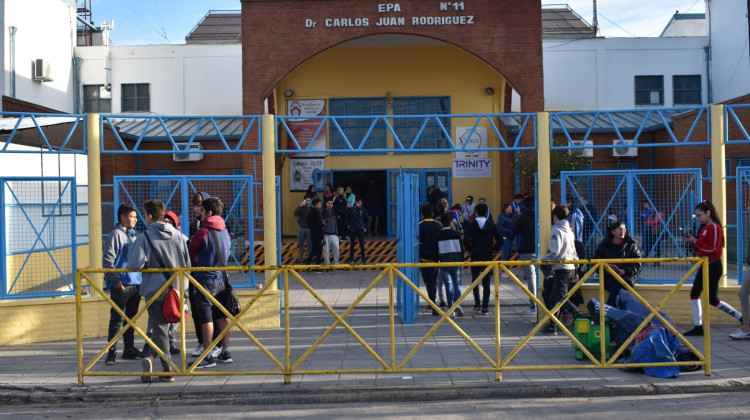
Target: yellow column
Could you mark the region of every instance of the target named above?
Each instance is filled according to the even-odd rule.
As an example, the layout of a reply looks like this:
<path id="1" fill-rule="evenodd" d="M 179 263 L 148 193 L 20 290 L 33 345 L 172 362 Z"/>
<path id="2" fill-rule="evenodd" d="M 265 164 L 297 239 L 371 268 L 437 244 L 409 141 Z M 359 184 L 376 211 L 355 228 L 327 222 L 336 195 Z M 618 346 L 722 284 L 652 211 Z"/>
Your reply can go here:
<path id="1" fill-rule="evenodd" d="M 723 222 L 724 236 L 726 239 L 726 222 L 727 218 L 726 197 L 725 141 L 724 134 L 724 105 L 711 105 L 710 110 L 711 128 L 710 132 L 712 171 L 712 198 L 711 200 L 715 207 L 719 218 Z M 723 274 L 719 285 L 726 288 L 727 259 L 726 248 L 724 246 L 722 256 Z"/>
<path id="2" fill-rule="evenodd" d="M 264 241 L 264 256 L 266 265 L 273 266 L 277 264 L 277 222 L 276 218 L 277 208 L 276 204 L 275 173 L 275 126 L 274 115 L 268 114 L 262 116 L 261 132 L 262 136 L 262 143 L 263 205 Z M 267 290 L 272 291 L 278 290 L 278 282 L 274 282 Z M 269 270 L 265 274 L 266 278 L 270 278 L 275 273 Z"/>
<path id="3" fill-rule="evenodd" d="M 87 157 L 88 163 L 88 212 L 89 234 L 89 256 L 90 268 L 101 268 L 102 264 L 102 253 L 103 249 L 102 240 L 102 224 L 101 175 L 100 154 L 101 150 L 100 143 L 100 114 L 87 114 L 86 135 Z M 103 275 L 100 273 L 93 273 L 89 276 L 99 284 L 103 281 Z"/>
<path id="4" fill-rule="evenodd" d="M 538 181 L 537 192 L 539 231 L 539 258 L 547 254 L 548 250 L 551 227 L 551 212 L 550 208 L 551 192 L 550 146 L 551 138 L 549 127 L 549 113 L 545 112 L 536 113 L 537 125 L 537 179 Z"/>

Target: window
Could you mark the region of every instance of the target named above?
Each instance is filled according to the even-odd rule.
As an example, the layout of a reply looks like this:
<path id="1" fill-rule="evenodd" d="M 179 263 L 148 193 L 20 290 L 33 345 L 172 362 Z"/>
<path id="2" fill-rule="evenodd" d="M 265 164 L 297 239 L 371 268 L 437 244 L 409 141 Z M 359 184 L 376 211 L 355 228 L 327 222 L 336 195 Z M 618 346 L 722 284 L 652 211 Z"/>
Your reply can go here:
<path id="1" fill-rule="evenodd" d="M 83 110 L 84 113 L 111 113 L 111 92 L 106 89 L 104 85 L 83 85 L 83 92 L 84 97 Z"/>
<path id="2" fill-rule="evenodd" d="M 329 124 L 330 138 L 330 149 L 348 149 L 347 139 L 353 148 L 358 148 L 364 142 L 363 149 L 386 149 L 386 128 L 383 122 L 377 123 L 370 134 L 365 138 L 373 122 L 373 118 L 342 118 L 336 120 L 341 129 L 341 133 L 333 122 Z M 386 112 L 386 98 L 339 98 L 337 99 L 329 99 L 329 116 L 384 116 Z"/>
<path id="3" fill-rule="evenodd" d="M 709 181 L 711 181 L 712 177 L 712 159 L 708 157 L 707 162 L 707 174 L 705 179 Z M 725 160 L 725 177 L 729 178 L 730 176 L 731 178 L 731 161 L 728 157 Z"/>
<path id="4" fill-rule="evenodd" d="M 414 148 L 419 149 L 450 149 L 450 118 L 439 118 L 449 136 L 446 137 L 436 119 L 432 118 L 428 121 L 418 139 L 417 136 L 424 123 L 425 118 L 399 118 L 394 120 L 394 129 L 403 146 L 409 148 L 414 140 L 417 139 Z M 450 98 L 446 96 L 439 97 L 405 97 L 393 99 L 393 115 L 435 115 L 450 114 Z"/>
<path id="5" fill-rule="evenodd" d="M 663 92 L 663 76 L 635 76 L 635 105 L 664 105 Z"/>
<path id="6" fill-rule="evenodd" d="M 684 75 L 682 76 L 673 76 L 673 101 L 674 105 L 693 105 L 702 103 L 701 96 L 701 75 Z"/>
<path id="7" fill-rule="evenodd" d="M 143 84 L 122 84 L 121 89 L 121 112 L 150 112 L 150 103 L 149 84 L 141 83 Z"/>
<path id="8" fill-rule="evenodd" d="M 618 162 L 616 166 L 617 171 L 618 170 L 632 170 L 637 169 L 638 165 L 637 166 L 637 162 Z"/>

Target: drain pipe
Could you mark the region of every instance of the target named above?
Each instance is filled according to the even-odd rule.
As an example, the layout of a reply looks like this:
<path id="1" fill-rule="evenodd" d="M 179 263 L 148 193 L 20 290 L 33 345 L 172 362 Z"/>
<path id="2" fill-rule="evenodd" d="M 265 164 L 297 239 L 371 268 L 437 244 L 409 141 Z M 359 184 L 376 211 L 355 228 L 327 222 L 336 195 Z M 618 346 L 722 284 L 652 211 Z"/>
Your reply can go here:
<path id="1" fill-rule="evenodd" d="M 16 81 L 15 58 L 15 35 L 17 31 L 17 27 L 13 26 L 9 26 L 10 44 L 10 97 L 16 98 Z"/>

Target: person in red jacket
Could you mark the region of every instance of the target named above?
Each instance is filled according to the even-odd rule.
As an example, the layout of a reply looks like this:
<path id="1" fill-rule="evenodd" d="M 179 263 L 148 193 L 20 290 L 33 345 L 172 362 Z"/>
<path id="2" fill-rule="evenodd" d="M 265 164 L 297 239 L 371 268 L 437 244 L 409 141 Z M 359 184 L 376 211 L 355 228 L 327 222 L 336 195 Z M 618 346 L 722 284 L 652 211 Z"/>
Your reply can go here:
<path id="1" fill-rule="evenodd" d="M 704 201 L 695 206 L 695 216 L 701 225 L 696 238 L 690 233 L 685 234 L 685 239 L 699 257 L 707 257 L 709 261 L 708 271 L 709 293 L 709 303 L 740 321 L 743 315 L 730 305 L 718 299 L 718 285 L 723 272 L 721 258 L 725 243 L 723 230 L 714 205 L 708 201 Z M 700 300 L 703 289 L 703 266 L 696 274 L 690 294 L 694 319 L 694 328 L 683 334 L 687 336 L 703 336 L 702 315 Z"/>

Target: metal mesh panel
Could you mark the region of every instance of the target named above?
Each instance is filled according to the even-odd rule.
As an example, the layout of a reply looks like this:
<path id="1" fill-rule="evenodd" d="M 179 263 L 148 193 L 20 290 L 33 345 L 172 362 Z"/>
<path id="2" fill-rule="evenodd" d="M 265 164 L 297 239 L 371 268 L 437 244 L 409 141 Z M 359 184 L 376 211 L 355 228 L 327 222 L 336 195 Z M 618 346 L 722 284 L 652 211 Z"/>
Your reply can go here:
<path id="1" fill-rule="evenodd" d="M 228 265 L 234 266 L 255 264 L 254 252 L 253 229 L 256 220 L 252 197 L 252 176 L 153 176 L 115 177 L 115 212 L 120 203 L 129 203 L 138 209 L 138 222 L 135 229 L 142 233 L 146 228 L 144 221 L 142 206 L 144 202 L 153 199 L 163 200 L 167 209 L 176 212 L 180 221 L 180 229 L 186 236 L 190 235 L 189 225 L 197 219 L 192 204 L 193 195 L 203 191 L 210 196 L 220 198 L 226 207 L 223 216 L 231 238 L 231 247 Z M 229 277 L 232 284 L 254 286 L 254 273 L 234 273 Z"/>
<path id="2" fill-rule="evenodd" d="M 750 211 L 747 210 L 750 205 L 750 167 L 737 167 L 737 215 L 736 219 L 737 225 L 736 245 L 737 265 L 737 275 L 739 284 L 743 283 L 745 270 L 747 269 L 746 265 L 750 263 L 747 257 L 748 251 L 750 248 Z M 727 244 L 729 247 L 729 240 Z"/>
<path id="3" fill-rule="evenodd" d="M 694 207 L 701 198 L 700 169 L 689 170 L 585 171 L 562 173 L 563 200 L 572 201 L 573 206 L 581 208 L 584 218 L 582 243 L 586 246 L 584 258 L 594 258 L 596 248 L 606 235 L 608 226 L 615 220 L 625 222 L 629 233 L 636 241 L 644 258 L 662 258 L 692 256 L 692 252 L 682 238 L 687 231 L 695 233 L 697 225 L 692 217 Z M 639 281 L 652 283 L 675 282 L 684 274 L 684 267 L 677 263 L 649 263 L 644 265 L 639 276 Z"/>
<path id="4" fill-rule="evenodd" d="M 3 194 L 3 221 L 5 228 L 3 239 L 5 251 L 3 286 L 0 295 L 7 297 L 56 295 L 73 293 L 73 281 L 72 274 L 76 260 L 74 249 L 76 242 L 75 183 L 72 178 L 18 178 L 2 180 Z"/>

